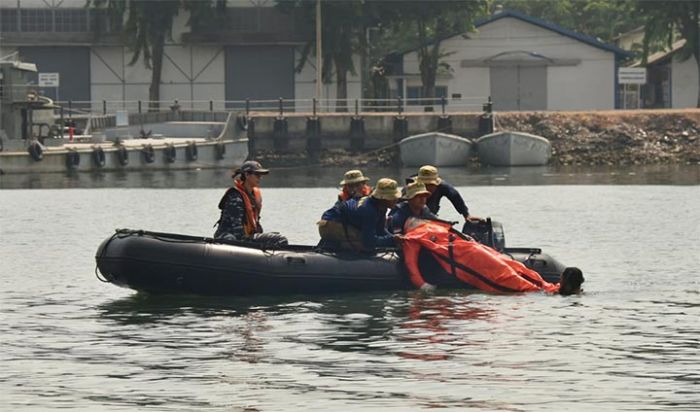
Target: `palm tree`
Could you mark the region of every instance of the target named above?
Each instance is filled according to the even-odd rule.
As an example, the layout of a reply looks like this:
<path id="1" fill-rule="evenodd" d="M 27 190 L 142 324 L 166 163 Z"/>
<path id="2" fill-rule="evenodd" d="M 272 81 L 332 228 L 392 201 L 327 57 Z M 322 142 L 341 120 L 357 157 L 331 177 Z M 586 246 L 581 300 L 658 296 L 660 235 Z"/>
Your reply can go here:
<path id="1" fill-rule="evenodd" d="M 142 57 L 146 67 L 151 70 L 151 80 L 149 88 L 149 110 L 159 110 L 160 88 L 164 50 L 166 40 L 172 40 L 172 27 L 174 19 L 182 8 L 190 12 L 190 19 L 188 25 L 193 26 L 199 20 L 211 16 L 214 7 L 222 7 L 222 0 L 213 1 L 183 0 L 89 0 L 88 5 L 98 9 L 106 9 L 112 16 L 122 20 L 124 29 L 123 34 L 125 44 L 132 52 L 132 57 L 128 64 L 133 65 Z"/>
<path id="2" fill-rule="evenodd" d="M 347 81 L 348 73 L 355 75 L 356 73 L 353 57 L 358 48 L 359 39 L 363 34 L 363 2 L 359 0 L 322 2 L 322 68 L 322 82 L 331 83 L 334 72 L 336 83 L 336 111 L 347 111 Z M 302 70 L 314 52 L 316 44 L 315 27 L 315 2 L 297 0 L 293 2 L 278 0 L 278 7 L 283 11 L 289 13 L 296 11 L 305 22 L 307 41 L 301 52 L 301 57 L 296 67 L 297 73 Z"/>

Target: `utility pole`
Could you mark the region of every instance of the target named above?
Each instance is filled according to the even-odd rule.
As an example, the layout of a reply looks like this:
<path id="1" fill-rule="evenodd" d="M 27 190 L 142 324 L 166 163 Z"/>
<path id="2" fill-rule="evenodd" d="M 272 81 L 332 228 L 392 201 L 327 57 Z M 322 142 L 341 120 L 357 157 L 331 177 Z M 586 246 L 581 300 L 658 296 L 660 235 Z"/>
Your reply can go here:
<path id="1" fill-rule="evenodd" d="M 322 37 L 321 33 L 322 27 L 321 14 L 321 0 L 316 0 L 316 99 L 320 102 L 322 91 Z"/>

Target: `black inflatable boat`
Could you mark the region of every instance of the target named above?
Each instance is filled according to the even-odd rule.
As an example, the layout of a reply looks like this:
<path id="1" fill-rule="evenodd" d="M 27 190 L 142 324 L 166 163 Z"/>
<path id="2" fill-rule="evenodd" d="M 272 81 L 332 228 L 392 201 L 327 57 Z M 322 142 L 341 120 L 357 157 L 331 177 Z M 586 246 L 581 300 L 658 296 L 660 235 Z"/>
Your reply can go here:
<path id="1" fill-rule="evenodd" d="M 314 247 L 290 245 L 280 249 L 268 249 L 254 244 L 176 234 L 120 229 L 100 245 L 96 255 L 97 267 L 103 280 L 139 291 L 168 294 L 178 293 L 241 296 L 348 292 L 413 289 L 398 250 L 382 250 L 372 255 L 347 252 L 327 252 Z M 565 266 L 537 248 L 506 248 L 502 228 L 495 224 L 492 230 L 481 231 L 465 230 L 538 272 L 549 282 L 557 282 Z M 421 259 L 421 270 L 427 281 L 443 288 L 469 288 L 469 286 L 449 275 L 426 253 Z"/>

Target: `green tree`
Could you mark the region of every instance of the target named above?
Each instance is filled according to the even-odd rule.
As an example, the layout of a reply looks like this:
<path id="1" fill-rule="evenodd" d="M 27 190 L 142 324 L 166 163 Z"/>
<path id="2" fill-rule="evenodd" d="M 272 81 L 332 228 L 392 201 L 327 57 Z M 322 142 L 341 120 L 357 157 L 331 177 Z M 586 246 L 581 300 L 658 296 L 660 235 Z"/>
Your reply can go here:
<path id="1" fill-rule="evenodd" d="M 637 10 L 645 16 L 645 33 L 643 45 L 643 59 L 645 63 L 648 55 L 661 45 L 668 49 L 675 40 L 684 39 L 685 43 L 678 53 L 680 60 L 694 59 L 698 73 L 698 95 L 696 107 L 700 108 L 700 2 L 696 1 L 636 1 Z"/>
<path id="2" fill-rule="evenodd" d="M 554 23 L 565 28 L 597 38 L 604 42 L 612 43 L 617 36 L 643 25 L 645 16 L 635 12 L 634 4 L 628 0 L 506 0 L 498 1 L 490 0 L 489 12 L 494 12 L 497 6 L 504 9 L 518 11 L 530 16 Z"/>
<path id="3" fill-rule="evenodd" d="M 436 79 L 439 69 L 443 68 L 448 69 L 449 65 L 441 59 L 452 53 L 445 52 L 440 48 L 443 40 L 453 35 L 473 30 L 473 22 L 478 15 L 483 15 L 487 4 L 486 1 L 449 0 L 437 1 L 408 1 L 388 2 L 395 7 L 399 17 L 394 24 L 399 31 L 403 25 L 409 24 L 412 31 L 407 33 L 411 42 L 417 46 L 416 51 L 418 55 L 423 97 L 435 97 L 435 87 Z"/>
<path id="4" fill-rule="evenodd" d="M 196 21 L 210 18 L 214 15 L 213 8 L 225 6 L 225 2 L 219 1 L 177 0 L 89 0 L 88 6 L 99 9 L 106 9 L 112 16 L 120 19 L 123 23 L 123 40 L 133 54 L 128 64 L 133 66 L 141 57 L 147 68 L 151 70 L 151 80 L 149 88 L 149 110 L 159 110 L 160 88 L 165 42 L 172 39 L 172 22 L 182 8 L 191 13 L 188 25 L 192 26 Z"/>
<path id="5" fill-rule="evenodd" d="M 348 74 L 356 75 L 356 70 L 353 58 L 356 52 L 360 51 L 363 40 L 365 23 L 364 18 L 364 2 L 359 0 L 344 0 L 340 1 L 323 1 L 321 10 L 322 64 L 321 70 L 323 83 L 332 83 L 334 73 L 336 84 L 336 111 L 347 111 L 347 82 Z M 294 13 L 303 21 L 301 26 L 305 28 L 306 43 L 301 51 L 301 57 L 296 67 L 297 72 L 301 72 L 307 63 L 316 53 L 316 1 L 310 0 L 278 0 L 277 6 L 283 11 L 289 13 Z"/>

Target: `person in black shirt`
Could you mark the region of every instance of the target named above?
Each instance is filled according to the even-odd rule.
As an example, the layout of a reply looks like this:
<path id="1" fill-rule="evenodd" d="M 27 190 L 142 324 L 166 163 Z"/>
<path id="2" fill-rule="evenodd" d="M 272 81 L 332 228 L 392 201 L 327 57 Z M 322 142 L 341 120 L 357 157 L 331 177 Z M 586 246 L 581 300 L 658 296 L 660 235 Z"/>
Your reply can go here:
<path id="1" fill-rule="evenodd" d="M 415 181 L 423 183 L 431 194 L 426 203 L 427 206 L 433 214 L 437 215 L 440 208 L 440 202 L 443 197 L 447 197 L 460 215 L 464 217 L 466 221 L 481 221 L 481 217 L 471 216 L 467 206 L 458 191 L 451 185 L 440 178 L 437 167 L 429 165 L 424 165 L 419 170 L 418 175 L 415 176 Z"/>
<path id="2" fill-rule="evenodd" d="M 403 196 L 404 201 L 398 204 L 389 214 L 387 221 L 387 227 L 390 232 L 396 234 L 403 234 L 406 221 L 410 217 L 432 220 L 438 218 L 429 209 L 426 205 L 427 198 L 430 196 L 430 193 L 426 188 L 424 184 L 420 182 L 412 182 L 405 187 L 405 193 Z"/>

